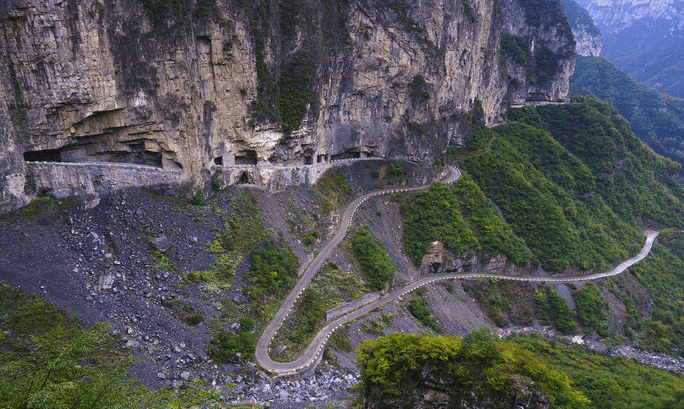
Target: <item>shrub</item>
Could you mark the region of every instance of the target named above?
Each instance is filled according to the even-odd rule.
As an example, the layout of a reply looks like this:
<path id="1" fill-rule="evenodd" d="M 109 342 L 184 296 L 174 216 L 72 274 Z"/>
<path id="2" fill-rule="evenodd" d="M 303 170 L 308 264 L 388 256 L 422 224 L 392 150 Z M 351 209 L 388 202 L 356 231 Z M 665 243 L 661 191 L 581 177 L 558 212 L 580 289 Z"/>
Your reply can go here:
<path id="1" fill-rule="evenodd" d="M 194 205 L 198 206 L 202 204 L 204 200 L 203 199 L 203 194 L 201 189 L 193 195 L 189 200 L 188 202 L 192 205 Z"/>
<path id="2" fill-rule="evenodd" d="M 408 308 L 410 313 L 422 324 L 426 327 L 429 328 L 438 333 L 442 332 L 441 326 L 435 321 L 430 309 L 428 308 L 429 303 L 425 300 L 421 298 L 417 297 L 413 297 L 409 302 Z"/>
<path id="3" fill-rule="evenodd" d="M 368 278 L 369 284 L 372 289 L 379 290 L 383 289 L 388 281 L 394 276 L 395 269 L 390 259 L 383 248 L 377 243 L 373 239 L 369 231 L 362 229 L 358 229 L 352 241 L 352 247 L 354 255 L 361 265 Z"/>
<path id="4" fill-rule="evenodd" d="M 600 331 L 605 324 L 606 319 L 605 308 L 605 301 L 601 296 L 596 286 L 592 283 L 587 283 L 581 291 L 577 291 L 573 295 L 576 307 L 577 317 L 585 330 L 592 330 Z"/>

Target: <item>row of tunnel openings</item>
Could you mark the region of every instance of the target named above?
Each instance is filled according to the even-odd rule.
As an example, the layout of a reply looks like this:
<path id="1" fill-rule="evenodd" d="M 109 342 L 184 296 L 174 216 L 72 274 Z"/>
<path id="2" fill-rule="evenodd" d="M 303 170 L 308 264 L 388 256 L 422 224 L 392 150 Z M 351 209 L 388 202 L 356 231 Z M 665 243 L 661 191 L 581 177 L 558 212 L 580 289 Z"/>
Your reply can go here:
<path id="1" fill-rule="evenodd" d="M 373 157 L 373 153 L 359 152 L 346 152 L 330 156 L 326 154 L 312 155 L 304 155 L 302 165 L 310 165 L 324 163 L 330 161 L 349 159 L 359 159 Z M 232 166 L 255 165 L 258 163 L 256 151 L 250 150 L 243 151 L 241 155 L 227 155 L 216 157 L 213 162 L 218 166 Z"/>
<path id="2" fill-rule="evenodd" d="M 24 152 L 23 157 L 26 162 L 63 162 L 67 163 L 92 162 L 104 162 L 133 164 L 150 166 L 159 168 L 163 168 L 164 161 L 162 152 L 151 151 L 146 149 L 144 140 L 134 143 L 130 143 L 126 145 L 126 151 L 118 151 L 96 150 L 87 145 L 68 146 L 56 149 L 49 149 L 29 151 Z"/>
<path id="3" fill-rule="evenodd" d="M 136 164 L 163 168 L 163 153 L 146 150 L 144 142 L 138 144 L 129 144 L 126 151 L 110 151 L 90 152 L 86 146 L 70 146 L 57 149 L 47 149 L 24 152 L 24 161 L 29 162 L 107 162 Z M 332 156 L 325 154 L 303 156 L 303 165 L 310 165 L 328 162 L 332 160 L 357 159 L 373 157 L 373 153 L 347 151 Z M 227 155 L 216 157 L 213 162 L 219 166 L 230 166 L 257 165 L 257 155 L 255 150 L 247 150 L 238 155 Z M 249 183 L 249 176 L 244 172 L 240 179 L 241 183 Z"/>

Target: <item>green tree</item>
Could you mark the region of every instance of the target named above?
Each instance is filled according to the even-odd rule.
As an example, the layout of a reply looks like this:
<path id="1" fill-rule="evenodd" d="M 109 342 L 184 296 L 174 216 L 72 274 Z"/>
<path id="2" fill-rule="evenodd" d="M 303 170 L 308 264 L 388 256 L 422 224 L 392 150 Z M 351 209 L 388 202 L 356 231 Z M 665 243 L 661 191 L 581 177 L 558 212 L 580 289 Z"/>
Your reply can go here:
<path id="1" fill-rule="evenodd" d="M 133 381 L 125 379 L 132 362 L 127 356 L 116 359 L 99 356 L 111 345 L 108 330 L 108 324 L 100 323 L 81 333 L 77 328 L 60 325 L 46 334 L 31 336 L 28 345 L 28 351 L 18 359 L 3 361 L 0 367 L 0 394 L 3 398 L 2 408 L 46 409 L 111 408 L 131 407 L 141 396 Z"/>
<path id="2" fill-rule="evenodd" d="M 594 330 L 599 331 L 605 323 L 606 318 L 605 309 L 605 302 L 601 296 L 596 286 L 592 283 L 588 283 L 583 289 L 574 293 L 573 295 L 576 307 L 577 317 L 579 321 L 586 330 Z"/>

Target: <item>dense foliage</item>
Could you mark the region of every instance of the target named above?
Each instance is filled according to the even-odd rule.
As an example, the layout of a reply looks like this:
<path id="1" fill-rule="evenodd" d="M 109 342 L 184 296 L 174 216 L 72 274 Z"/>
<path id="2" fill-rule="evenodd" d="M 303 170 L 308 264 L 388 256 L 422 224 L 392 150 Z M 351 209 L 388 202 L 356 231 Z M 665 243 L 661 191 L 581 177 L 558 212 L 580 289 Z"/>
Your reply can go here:
<path id="1" fill-rule="evenodd" d="M 480 155 L 471 156 L 465 160 L 465 167 L 482 189 L 500 208 L 513 231 L 524 240 L 544 268 L 559 271 L 573 264 L 586 268 L 605 268 L 617 259 L 624 258 L 639 248 L 642 239 L 636 229 L 618 218 L 599 196 L 593 193 L 595 181 L 587 166 L 570 153 L 544 131 L 520 124 L 498 126 L 495 133 L 490 131 L 491 150 Z"/>
<path id="2" fill-rule="evenodd" d="M 442 332 L 441 326 L 435 320 L 429 307 L 429 303 L 425 299 L 418 297 L 413 297 L 409 302 L 408 309 L 411 314 L 422 324 L 426 327 L 438 333 Z"/>
<path id="3" fill-rule="evenodd" d="M 253 302 L 257 302 L 266 296 L 272 295 L 290 287 L 297 273 L 298 261 L 296 257 L 289 246 L 279 245 L 274 240 L 267 240 L 263 246 L 252 251 L 251 256 L 251 269 L 248 275 L 248 283 L 253 286 L 250 292 L 250 297 Z"/>
<path id="4" fill-rule="evenodd" d="M 520 65 L 527 67 L 529 64 L 531 56 L 529 49 L 525 41 L 522 37 L 515 36 L 505 33 L 501 33 L 501 52 L 504 59 L 509 56 L 517 61 Z"/>
<path id="5" fill-rule="evenodd" d="M 544 324 L 551 323 L 560 331 L 566 334 L 576 333 L 578 328 L 574 318 L 574 312 L 570 310 L 568 302 L 555 291 L 548 287 L 544 287 L 536 292 L 534 296 L 534 300 L 538 311 L 538 316 L 540 323 Z"/>
<path id="6" fill-rule="evenodd" d="M 645 317 L 633 323 L 633 329 L 641 334 L 643 345 L 652 350 L 671 353 L 681 353 L 684 348 L 684 306 L 681 301 L 684 297 L 684 238 L 679 231 L 671 230 L 660 236 L 658 241 L 663 244 L 654 246 L 652 252 L 655 257 L 649 257 L 640 263 L 630 267 L 630 270 L 653 297 L 654 307 L 650 317 Z"/>
<path id="7" fill-rule="evenodd" d="M 610 335 L 605 327 L 606 323 L 606 302 L 601 296 L 596 286 L 592 283 L 587 283 L 582 290 L 578 291 L 573 294 L 576 308 L 577 317 L 582 326 L 585 331 L 595 330 L 602 336 Z"/>
<path id="8" fill-rule="evenodd" d="M 628 123 L 607 103 L 577 95 L 569 105 L 530 107 L 509 110 L 509 119 L 516 121 L 490 130 L 480 129 L 470 148 L 473 154 L 464 160 L 465 167 L 485 193 L 498 205 L 514 232 L 524 240 L 544 268 L 559 271 L 573 264 L 586 268 L 605 269 L 616 260 L 626 258 L 640 248 L 643 238 L 639 233 L 639 221 L 664 226 L 684 226 L 684 193 L 670 177 L 680 168 L 678 164 L 654 154 L 630 132 Z"/>
<path id="9" fill-rule="evenodd" d="M 355 234 L 352 243 L 353 256 L 357 259 L 368 278 L 370 288 L 377 291 L 383 289 L 388 281 L 394 276 L 395 268 L 383 247 L 375 242 L 369 231 L 364 229 L 359 229 Z"/>
<path id="10" fill-rule="evenodd" d="M 631 132 L 629 124 L 610 104 L 592 98 L 574 95 L 572 104 L 553 107 L 541 107 L 537 110 L 551 135 L 567 149 L 583 161 L 593 172 L 596 182 L 596 192 L 600 194 L 608 205 L 624 220 L 632 221 L 634 217 L 647 218 L 667 227 L 684 227 L 684 190 L 672 178 L 681 168 L 680 164 L 654 154 Z"/>
<path id="11" fill-rule="evenodd" d="M 488 332 L 474 331 L 464 338 L 436 337 L 396 334 L 373 341 L 365 341 L 356 351 L 362 368 L 360 389 L 365 399 L 379 407 L 411 407 L 419 402 L 416 398 L 417 392 L 425 392 L 425 396 L 434 396 L 438 391 L 434 389 L 435 381 L 444 386 L 452 402 L 471 404 L 486 396 L 490 405 L 495 404 L 497 396 L 506 393 L 511 396 L 520 391 L 513 380 L 524 381 L 532 380 L 537 384 L 528 388 L 541 391 L 550 398 L 552 407 L 611 409 L 654 407 L 672 409 L 681 407 L 684 402 L 684 380 L 681 376 L 621 357 L 611 358 L 576 347 L 569 347 L 554 341 L 543 341 L 536 335 L 525 337 L 512 337 L 499 341 Z"/>
<path id="12" fill-rule="evenodd" d="M 311 340 L 325 323 L 326 311 L 352 300 L 359 298 L 366 288 L 354 273 L 347 273 L 334 264 L 328 261 L 323 267 L 313 278 L 309 286 L 302 295 L 276 336 L 276 341 L 281 343 L 287 348 L 274 358 L 280 361 L 288 361 L 295 357 L 303 347 L 309 344 Z"/>
<path id="13" fill-rule="evenodd" d="M 517 264 L 526 264 L 531 258 L 531 252 L 525 248 L 522 240 L 515 236 L 510 228 L 499 216 L 496 207 L 489 202 L 477 185 L 465 171 L 460 180 L 452 187 L 437 182 L 427 190 L 418 192 L 403 203 L 401 209 L 405 222 L 403 241 L 408 253 L 416 264 L 420 264 L 433 241 L 440 241 L 457 255 L 470 248 L 480 250 L 492 256 L 504 253 Z"/>
<path id="14" fill-rule="evenodd" d="M 256 349 L 256 344 L 258 336 L 245 326 L 241 325 L 239 330 L 236 334 L 220 331 L 211 339 L 209 343 L 208 354 L 218 362 L 223 363 L 238 362 L 240 357 L 244 359 L 252 358 Z"/>
<path id="15" fill-rule="evenodd" d="M 596 97 L 613 104 L 619 113 L 628 120 L 634 133 L 657 152 L 679 162 L 684 164 L 684 100 L 666 96 L 644 85 L 639 84 L 627 74 L 619 69 L 611 62 L 604 58 L 578 56 L 575 72 L 573 76 L 572 87 L 574 93 Z"/>
<path id="16" fill-rule="evenodd" d="M 496 402 L 500 398 L 510 396 L 524 383 L 530 388 L 539 390 L 550 398 L 552 406 L 558 408 L 583 408 L 589 401 L 582 393 L 575 390 L 567 376 L 560 372 L 549 368 L 546 363 L 524 347 L 512 342 L 497 342 L 488 333 L 476 332 L 463 339 L 451 337 L 431 337 L 396 333 L 376 341 L 366 340 L 357 348 L 357 357 L 361 366 L 361 390 L 364 398 L 377 404 L 384 402 L 379 407 L 413 407 L 417 402 L 413 400 L 417 389 L 438 383 L 445 386 L 443 390 L 450 396 L 450 402 L 463 402 L 472 405 L 480 401 Z"/>

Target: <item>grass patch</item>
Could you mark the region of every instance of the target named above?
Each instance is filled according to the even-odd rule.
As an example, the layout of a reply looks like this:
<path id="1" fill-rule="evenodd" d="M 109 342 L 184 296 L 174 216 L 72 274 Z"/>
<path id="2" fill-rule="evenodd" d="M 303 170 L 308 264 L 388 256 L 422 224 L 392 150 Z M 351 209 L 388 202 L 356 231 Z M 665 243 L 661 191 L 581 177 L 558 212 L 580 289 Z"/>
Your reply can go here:
<path id="1" fill-rule="evenodd" d="M 14 215 L 0 219 L 0 223 L 7 224 L 24 219 L 40 219 L 49 217 L 70 207 L 76 203 L 76 199 L 72 198 L 59 200 L 44 197 L 33 200 L 24 208 Z"/>
<path id="2" fill-rule="evenodd" d="M 347 202 L 348 202 L 352 194 L 352 189 L 348 176 L 333 168 L 326 171 L 322 177 L 317 182 L 314 187 L 318 197 L 319 212 L 323 217 L 328 217 L 332 211 L 339 208 Z"/>
<path id="3" fill-rule="evenodd" d="M 432 330 L 437 333 L 441 333 L 442 329 L 441 327 L 434 318 L 430 309 L 429 308 L 429 302 L 419 297 L 413 297 L 409 302 L 408 309 L 412 316 L 413 316 L 424 326 Z"/>
<path id="4" fill-rule="evenodd" d="M 197 325 L 203 321 L 203 315 L 196 310 L 193 306 L 188 304 L 177 298 L 172 299 L 162 300 L 162 305 L 170 310 L 173 316 L 174 316 L 188 325 Z"/>
<path id="5" fill-rule="evenodd" d="M 389 312 L 380 316 L 371 318 L 367 318 L 361 323 L 360 330 L 369 334 L 377 336 L 381 334 L 383 329 L 390 327 L 393 321 L 395 314 Z"/>

